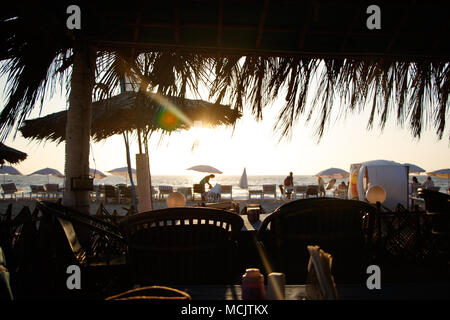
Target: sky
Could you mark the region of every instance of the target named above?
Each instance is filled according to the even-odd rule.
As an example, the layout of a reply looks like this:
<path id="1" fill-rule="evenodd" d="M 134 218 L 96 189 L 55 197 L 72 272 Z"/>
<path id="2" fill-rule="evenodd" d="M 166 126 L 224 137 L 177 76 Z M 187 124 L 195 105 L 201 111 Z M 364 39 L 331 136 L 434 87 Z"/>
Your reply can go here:
<path id="1" fill-rule="evenodd" d="M 442 140 L 438 140 L 433 128 L 424 129 L 420 140 L 413 138 L 408 128 L 400 128 L 392 116 L 382 132 L 376 122 L 372 130 L 367 130 L 367 123 L 369 116 L 369 108 L 361 114 L 349 114 L 345 119 L 332 120 L 319 143 L 314 133 L 316 128 L 313 122 L 307 124 L 304 117 L 300 117 L 293 129 L 291 138 L 279 141 L 280 135 L 272 129 L 280 109 L 282 100 L 277 100 L 271 105 L 266 106 L 263 111 L 263 120 L 258 123 L 247 108 L 234 128 L 220 127 L 213 129 L 206 128 L 181 131 L 161 140 L 156 135 L 151 138 L 149 148 L 151 173 L 155 175 L 185 175 L 192 174 L 187 168 L 194 165 L 205 164 L 214 166 L 228 175 L 240 175 L 245 167 L 248 175 L 286 175 L 291 171 L 296 175 L 313 175 L 322 170 L 332 167 L 340 168 L 349 171 L 351 164 L 380 159 L 396 161 L 400 163 L 413 163 L 429 171 L 450 167 L 449 121 L 448 117 L 445 133 Z M 5 144 L 27 153 L 29 158 L 14 166 L 25 175 L 46 167 L 54 168 L 64 172 L 65 147 L 63 143 L 29 141 L 23 138 L 19 132 L 14 136 L 14 132 L 6 139 Z M 122 136 L 118 135 L 98 143 L 91 142 L 90 166 L 104 172 L 126 165 L 125 145 Z M 32 118 L 67 109 L 66 96 L 57 94 L 51 98 L 47 97 L 41 114 L 37 107 L 28 118 Z M 5 93 L 1 92 L 5 86 L 5 77 L 0 79 L 0 102 L 2 107 L 6 104 Z M 137 137 L 131 145 L 132 161 L 135 165 L 135 155 L 138 151 Z M 198 144 L 192 151 L 192 146 L 197 140 Z"/>

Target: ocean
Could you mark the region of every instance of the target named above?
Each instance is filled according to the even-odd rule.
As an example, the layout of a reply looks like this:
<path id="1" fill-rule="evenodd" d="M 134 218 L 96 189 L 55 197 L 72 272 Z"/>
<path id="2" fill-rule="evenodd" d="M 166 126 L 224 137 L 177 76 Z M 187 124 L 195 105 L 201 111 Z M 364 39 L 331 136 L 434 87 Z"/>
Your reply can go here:
<path id="1" fill-rule="evenodd" d="M 56 183 L 63 187 L 64 183 L 64 179 L 51 176 L 34 175 L 30 176 L 24 175 L 3 175 L 0 179 L 1 183 L 15 183 L 18 189 L 23 189 L 25 193 L 31 192 L 30 185 L 43 185 L 49 183 Z M 178 187 L 191 187 L 202 179 L 202 174 L 197 176 L 193 175 L 152 175 L 151 180 L 152 185 L 156 188 L 161 185 L 173 186 L 175 190 Z M 248 195 L 248 190 L 239 188 L 240 175 L 221 175 L 217 174 L 215 178 L 210 181 L 213 186 L 217 183 L 223 185 L 233 185 L 233 198 L 237 200 L 242 199 L 247 199 Z M 263 184 L 276 184 L 277 186 L 283 183 L 285 175 L 248 175 L 248 183 L 249 189 L 261 189 Z M 129 180 L 124 177 L 112 175 L 109 175 L 102 179 L 94 179 L 94 185 L 107 184 L 113 185 L 120 184 L 129 184 Z M 317 177 L 309 175 L 294 176 L 294 185 L 304 185 L 317 184 Z M 445 192 L 449 184 L 449 180 L 433 177 L 434 185 L 441 187 L 441 192 Z M 426 180 L 426 175 L 416 175 L 420 184 Z M 348 179 L 337 179 L 336 184 L 337 186 L 341 181 L 348 182 Z M 326 183 L 331 179 L 324 179 Z M 278 187 L 277 194 L 280 194 Z"/>

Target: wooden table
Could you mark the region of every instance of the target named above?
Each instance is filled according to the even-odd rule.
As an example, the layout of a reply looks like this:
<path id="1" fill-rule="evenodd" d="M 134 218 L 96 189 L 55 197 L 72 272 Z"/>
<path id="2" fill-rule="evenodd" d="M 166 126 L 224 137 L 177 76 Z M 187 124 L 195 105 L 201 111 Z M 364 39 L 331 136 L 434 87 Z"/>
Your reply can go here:
<path id="1" fill-rule="evenodd" d="M 385 300 L 424 299 L 428 300 L 435 299 L 450 299 L 450 281 L 441 281 L 443 282 L 403 283 L 382 283 L 381 289 L 369 290 L 364 284 L 337 284 L 338 300 Z M 241 285 L 190 285 L 188 286 L 172 286 L 175 288 L 187 292 L 193 300 L 242 300 Z M 306 300 L 306 285 L 285 285 L 285 300 Z"/>

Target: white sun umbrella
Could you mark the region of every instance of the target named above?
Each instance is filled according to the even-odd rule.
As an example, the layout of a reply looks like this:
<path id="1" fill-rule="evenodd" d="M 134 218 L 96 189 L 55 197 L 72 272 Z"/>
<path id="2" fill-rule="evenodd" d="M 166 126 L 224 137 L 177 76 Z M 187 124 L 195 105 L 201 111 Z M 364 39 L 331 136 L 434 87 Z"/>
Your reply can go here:
<path id="1" fill-rule="evenodd" d="M 447 179 L 447 187 L 449 186 L 450 178 L 450 168 L 445 168 L 447 169 L 442 169 L 429 172 L 425 173 L 430 176 L 434 176 L 440 178 Z"/>
<path id="2" fill-rule="evenodd" d="M 349 172 L 346 171 L 342 169 L 336 168 L 328 168 L 317 173 L 316 176 L 325 177 L 323 178 L 328 178 L 341 179 L 349 177 Z"/>
<path id="3" fill-rule="evenodd" d="M 95 179 L 101 179 L 106 177 L 106 175 L 100 171 L 99 170 L 90 168 L 89 175 Z"/>
<path id="4" fill-rule="evenodd" d="M 188 168 L 187 170 L 191 170 L 199 172 L 209 173 L 213 173 L 222 174 L 223 172 L 211 166 L 207 165 L 199 165 Z"/>
<path id="5" fill-rule="evenodd" d="M 242 189 L 248 189 L 248 181 L 247 177 L 246 168 L 244 168 L 244 169 L 239 182 L 239 187 Z"/>
<path id="6" fill-rule="evenodd" d="M 122 167 L 120 168 L 113 169 L 107 172 L 113 175 L 120 176 L 127 178 L 126 179 L 126 184 L 128 180 L 127 180 L 129 176 L 128 167 Z M 132 168 L 131 169 L 134 181 L 136 178 L 136 169 Z"/>
<path id="7" fill-rule="evenodd" d="M 416 165 L 409 163 L 405 163 L 402 165 L 410 167 L 409 168 L 409 173 L 412 174 L 419 174 L 425 172 L 426 170 Z"/>
<path id="8" fill-rule="evenodd" d="M 46 175 L 48 179 L 48 184 L 49 182 L 49 177 L 52 176 L 63 178 L 64 176 L 61 172 L 56 169 L 47 167 L 36 171 L 28 175 Z"/>
<path id="9" fill-rule="evenodd" d="M 4 183 L 6 183 L 6 175 L 22 175 L 22 173 L 13 167 L 12 166 L 2 165 L 4 166 L 0 166 L 0 175 L 1 173 L 4 177 Z"/>

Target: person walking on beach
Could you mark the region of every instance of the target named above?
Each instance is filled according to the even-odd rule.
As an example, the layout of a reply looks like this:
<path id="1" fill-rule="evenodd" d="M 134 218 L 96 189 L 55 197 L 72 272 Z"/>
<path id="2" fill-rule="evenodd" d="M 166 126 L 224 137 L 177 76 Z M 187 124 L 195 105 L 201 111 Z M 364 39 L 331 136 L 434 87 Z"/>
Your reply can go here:
<path id="1" fill-rule="evenodd" d="M 427 189 L 434 187 L 434 183 L 431 178 L 431 176 L 428 176 L 426 181 L 422 184 L 422 188 L 423 186 L 426 190 Z"/>
<path id="2" fill-rule="evenodd" d="M 294 173 L 290 172 L 289 176 L 286 177 L 284 181 L 285 191 L 285 192 L 287 199 L 290 199 L 291 197 L 291 193 L 293 192 L 294 184 L 293 178 L 293 174 Z"/>

